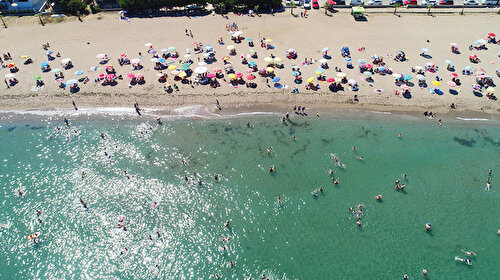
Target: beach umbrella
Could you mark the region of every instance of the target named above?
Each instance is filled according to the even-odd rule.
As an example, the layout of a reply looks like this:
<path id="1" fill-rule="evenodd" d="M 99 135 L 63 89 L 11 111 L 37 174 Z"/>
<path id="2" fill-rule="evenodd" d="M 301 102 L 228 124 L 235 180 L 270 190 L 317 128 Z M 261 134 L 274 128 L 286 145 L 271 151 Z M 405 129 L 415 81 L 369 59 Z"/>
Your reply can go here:
<path id="1" fill-rule="evenodd" d="M 242 78 L 243 76 L 244 75 L 240 72 L 239 72 L 235 74 L 237 76 L 235 77 Z"/>
<path id="2" fill-rule="evenodd" d="M 23 55 L 19 58 L 26 59 L 27 59 L 31 56 L 27 55 Z"/>
<path id="3" fill-rule="evenodd" d="M 246 38 L 247 41 L 252 42 L 254 40 L 251 38 Z"/>
<path id="4" fill-rule="evenodd" d="M 272 39 L 265 39 L 264 42 L 268 43 L 272 42 Z"/>
<path id="5" fill-rule="evenodd" d="M 336 74 L 337 77 L 342 78 L 346 77 L 346 74 L 342 72 L 340 72 Z"/>
<path id="6" fill-rule="evenodd" d="M 276 57 L 275 59 L 274 57 L 274 62 L 278 63 L 282 61 L 282 59 L 278 57 Z"/>
<path id="7" fill-rule="evenodd" d="M 158 62 L 158 58 L 151 58 L 151 62 L 155 62 L 154 63 Z"/>
<path id="8" fill-rule="evenodd" d="M 275 83 L 279 82 L 280 80 L 280 78 L 279 77 L 275 77 L 275 79 L 274 77 L 272 81 Z"/>
<path id="9" fill-rule="evenodd" d="M 127 56 L 127 54 L 122 54 L 121 53 L 120 58 L 126 58 Z"/>
<path id="10" fill-rule="evenodd" d="M 459 46 L 455 43 L 450 43 L 451 46 L 455 47 Z"/>
<path id="11" fill-rule="evenodd" d="M 432 84 L 436 86 L 440 86 L 441 84 L 441 82 L 435 80 L 431 82 L 433 83 Z"/>
<path id="12" fill-rule="evenodd" d="M 494 33 L 488 33 L 488 36 L 494 37 L 497 35 Z"/>
<path id="13" fill-rule="evenodd" d="M 181 68 L 181 71 L 188 71 L 190 67 L 185 65 L 184 64 Z"/>
<path id="14" fill-rule="evenodd" d="M 274 72 L 274 68 L 270 67 L 267 67 L 266 70 L 268 72 Z"/>
<path id="15" fill-rule="evenodd" d="M 353 79 L 349 79 L 348 82 L 349 84 L 353 85 L 357 84 L 357 81 Z"/>
<path id="16" fill-rule="evenodd" d="M 318 61 L 321 63 L 326 63 L 327 61 L 327 59 L 323 58 L 322 58 Z"/>
<path id="17" fill-rule="evenodd" d="M 208 73 L 207 76 L 209 78 L 215 78 L 216 76 L 216 74 L 214 73 Z"/>
<path id="18" fill-rule="evenodd" d="M 178 70 L 175 70 L 171 71 L 171 73 L 172 75 L 176 75 L 180 73 L 180 71 Z"/>
<path id="19" fill-rule="evenodd" d="M 362 73 L 364 74 L 364 75 L 369 77 L 373 75 L 373 73 L 369 71 L 366 71 Z"/>
<path id="20" fill-rule="evenodd" d="M 255 79 L 255 76 L 253 75 L 248 75 L 245 77 L 249 80 L 251 80 Z"/>
<path id="21" fill-rule="evenodd" d="M 69 58 L 65 58 L 61 60 L 62 65 L 63 64 L 66 64 L 70 62 L 72 60 Z"/>
<path id="22" fill-rule="evenodd" d="M 406 85 L 401 85 L 401 87 L 400 85 L 401 89 L 406 90 L 410 90 L 410 87 Z"/>
<path id="23" fill-rule="evenodd" d="M 53 51 L 49 51 L 45 54 L 48 55 L 54 54 L 53 53 Z"/>
<path id="24" fill-rule="evenodd" d="M 486 44 L 486 40 L 484 39 L 480 39 L 477 41 L 481 44 Z"/>
<path id="25" fill-rule="evenodd" d="M 60 83 L 64 81 L 64 78 L 59 78 L 55 80 L 56 83 Z"/>
<path id="26" fill-rule="evenodd" d="M 208 71 L 207 67 L 201 66 L 200 67 L 196 67 L 194 70 L 195 73 L 200 74 L 206 73 Z"/>
<path id="27" fill-rule="evenodd" d="M 425 81 L 426 79 L 427 78 L 423 75 L 419 74 L 415 76 L 419 81 Z"/>
<path id="28" fill-rule="evenodd" d="M 139 64 L 140 63 L 140 59 L 136 58 L 134 59 L 132 59 L 131 62 L 133 64 Z"/>
<path id="29" fill-rule="evenodd" d="M 95 57 L 99 59 L 104 59 L 106 56 L 106 54 L 99 54 Z"/>
<path id="30" fill-rule="evenodd" d="M 387 69 L 383 66 L 379 66 L 377 69 L 380 71 L 384 71 Z"/>
<path id="31" fill-rule="evenodd" d="M 233 37 L 238 37 L 242 35 L 244 33 L 241 31 L 237 31 L 233 33 L 232 36 Z"/>
<path id="32" fill-rule="evenodd" d="M 173 64 L 172 64 L 168 66 L 168 70 L 176 70 L 177 68 L 177 66 Z"/>
<path id="33" fill-rule="evenodd" d="M 169 51 L 169 49 L 168 48 L 164 48 L 160 50 L 162 53 L 168 53 Z"/>
<path id="34" fill-rule="evenodd" d="M 455 87 L 456 85 L 456 83 L 452 81 L 448 81 L 447 84 L 447 85 L 451 87 Z"/>
<path id="35" fill-rule="evenodd" d="M 6 74 L 5 77 L 11 79 L 9 78 L 14 78 L 15 76 L 15 74 L 9 73 L 10 74 Z"/>
<path id="36" fill-rule="evenodd" d="M 227 76 L 231 79 L 236 79 L 236 75 L 232 73 Z"/>
<path id="37" fill-rule="evenodd" d="M 163 58 L 159 58 L 158 61 L 160 63 L 164 63 L 166 60 Z"/>
<path id="38" fill-rule="evenodd" d="M 257 65 L 256 62 L 252 61 L 248 63 L 248 66 L 253 67 L 251 66 L 256 66 Z"/>
<path id="39" fill-rule="evenodd" d="M 358 62 L 362 64 L 365 64 L 367 62 L 363 59 L 358 59 Z"/>
<path id="40" fill-rule="evenodd" d="M 73 79 L 69 80 L 65 83 L 68 85 L 76 84 L 77 82 L 77 80 Z"/>
<path id="41" fill-rule="evenodd" d="M 384 89 L 374 89 L 374 93 L 382 94 L 384 91 Z"/>
<path id="42" fill-rule="evenodd" d="M 307 83 L 312 83 L 313 82 L 315 78 L 313 77 L 311 77 L 307 79 Z"/>
<path id="43" fill-rule="evenodd" d="M 111 80 L 115 78 L 115 75 L 113 74 L 108 74 L 106 77 L 107 80 Z"/>
<path id="44" fill-rule="evenodd" d="M 395 73 L 393 73 L 392 76 L 398 79 L 403 77 L 403 74 Z"/>
<path id="45" fill-rule="evenodd" d="M 468 71 L 473 71 L 473 68 L 470 66 L 466 66 L 464 69 Z"/>
<path id="46" fill-rule="evenodd" d="M 495 88 L 491 87 L 489 87 L 485 90 L 489 93 L 494 93 L 495 92 Z"/>
<path id="47" fill-rule="evenodd" d="M 425 53 L 426 52 L 430 52 L 430 49 L 426 48 L 422 48 L 421 51 Z"/>
<path id="48" fill-rule="evenodd" d="M 297 71 L 293 71 L 292 74 L 292 76 L 298 76 L 301 74 Z"/>
<path id="49" fill-rule="evenodd" d="M 39 65 L 42 67 L 47 67 L 49 65 L 48 62 L 43 62 Z"/>
<path id="50" fill-rule="evenodd" d="M 143 46 L 150 47 L 153 45 L 151 43 L 145 43 L 145 45 Z"/>
<path id="51" fill-rule="evenodd" d="M 274 60 L 270 57 L 265 57 L 264 60 L 265 62 L 270 63 Z"/>
<path id="52" fill-rule="evenodd" d="M 35 75 L 34 77 L 33 75 L 33 79 L 36 80 L 40 80 L 43 78 L 39 75 Z"/>
<path id="53" fill-rule="evenodd" d="M 166 49 L 170 52 L 172 52 L 176 51 L 176 48 L 172 46 L 170 47 L 169 47 Z"/>
<path id="54" fill-rule="evenodd" d="M 7 68 L 11 68 L 15 67 L 15 64 L 13 63 L 9 63 L 7 66 L 9 67 Z"/>
<path id="55" fill-rule="evenodd" d="M 160 72 L 161 73 L 157 73 L 156 75 L 157 77 L 161 77 L 165 75 L 166 74 L 164 74 Z"/>
<path id="56" fill-rule="evenodd" d="M 213 71 L 218 73 L 223 71 L 222 70 L 222 69 L 218 67 L 215 67 L 213 70 Z"/>
<path id="57" fill-rule="evenodd" d="M 187 58 L 191 57 L 191 54 L 186 54 L 182 57 Z M 205 54 L 204 53 L 204 55 L 205 55 Z"/>
<path id="58" fill-rule="evenodd" d="M 187 76 L 186 72 L 182 71 L 180 72 L 176 75 L 182 78 L 183 78 Z"/>
<path id="59" fill-rule="evenodd" d="M 314 72 L 317 74 L 315 75 L 321 76 L 322 74 L 322 72 L 318 71 Z"/>
<path id="60" fill-rule="evenodd" d="M 228 45 L 226 48 L 228 49 L 226 50 L 232 50 L 236 48 L 232 45 Z"/>
<path id="61" fill-rule="evenodd" d="M 251 73 L 255 71 L 251 68 L 245 70 L 246 73 Z"/>
<path id="62" fill-rule="evenodd" d="M 129 73 L 128 72 L 127 77 L 133 79 L 131 78 L 135 78 L 135 74 L 131 73 Z"/>
<path id="63" fill-rule="evenodd" d="M 445 63 L 449 65 L 453 65 L 454 64 L 453 61 L 449 60 L 445 60 Z"/>
<path id="64" fill-rule="evenodd" d="M 134 76 L 137 78 L 143 78 L 143 75 L 140 73 L 139 73 Z"/>
<path id="65" fill-rule="evenodd" d="M 230 59 L 230 57 L 229 56 L 225 56 L 221 59 L 225 60 L 225 61 Z"/>
<path id="66" fill-rule="evenodd" d="M 412 80 L 413 77 L 411 76 L 412 75 L 407 74 L 403 75 L 403 79 L 406 80 Z"/>
<path id="67" fill-rule="evenodd" d="M 198 66 L 204 66 L 208 64 L 202 61 L 200 62 L 198 62 Z"/>
<path id="68" fill-rule="evenodd" d="M 315 73 L 320 72 L 321 74 L 324 73 L 324 70 L 320 68 L 318 68 L 314 71 L 317 72 Z"/>
<path id="69" fill-rule="evenodd" d="M 331 83 L 336 81 L 335 80 L 334 78 L 331 78 L 327 79 L 327 82 Z"/>
<path id="70" fill-rule="evenodd" d="M 349 57 L 348 57 L 346 58 L 345 59 L 346 62 L 350 62 L 353 60 Z"/>
<path id="71" fill-rule="evenodd" d="M 475 45 L 479 45 L 482 44 L 478 41 L 474 41 L 473 44 Z"/>
<path id="72" fill-rule="evenodd" d="M 75 75 L 78 76 L 82 75 L 84 72 L 85 71 L 79 70 L 75 72 Z"/>
<path id="73" fill-rule="evenodd" d="M 455 78 L 459 76 L 458 75 L 457 73 L 451 73 L 450 75 Z"/>
<path id="74" fill-rule="evenodd" d="M 101 73 L 97 76 L 102 79 L 105 77 L 105 74 L 103 73 Z"/>
<path id="75" fill-rule="evenodd" d="M 53 68 L 52 73 L 56 74 L 61 72 L 61 69 L 57 68 L 55 69 L 54 70 Z"/>

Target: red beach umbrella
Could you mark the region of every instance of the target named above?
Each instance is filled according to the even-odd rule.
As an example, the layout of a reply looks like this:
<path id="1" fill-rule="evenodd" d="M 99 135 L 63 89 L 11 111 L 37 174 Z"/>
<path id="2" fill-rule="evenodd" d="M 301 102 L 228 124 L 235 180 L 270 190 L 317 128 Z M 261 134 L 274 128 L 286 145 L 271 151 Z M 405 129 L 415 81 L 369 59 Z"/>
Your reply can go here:
<path id="1" fill-rule="evenodd" d="M 451 76 L 456 78 L 457 76 L 458 78 L 458 74 L 454 73 L 451 73 Z"/>
<path id="2" fill-rule="evenodd" d="M 253 75 L 248 75 L 245 77 L 249 80 L 251 80 L 255 79 L 255 76 Z"/>
<path id="3" fill-rule="evenodd" d="M 327 79 L 327 82 L 332 83 L 330 82 L 335 82 L 335 79 L 334 78 L 331 78 Z"/>

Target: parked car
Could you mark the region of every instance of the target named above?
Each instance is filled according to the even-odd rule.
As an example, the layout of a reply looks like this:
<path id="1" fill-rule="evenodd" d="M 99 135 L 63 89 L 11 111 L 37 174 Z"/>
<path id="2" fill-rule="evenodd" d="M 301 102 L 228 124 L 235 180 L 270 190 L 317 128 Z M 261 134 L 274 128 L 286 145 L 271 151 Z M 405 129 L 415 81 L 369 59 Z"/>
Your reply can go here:
<path id="1" fill-rule="evenodd" d="M 291 0 L 285 0 L 285 4 L 286 6 L 290 6 L 291 2 Z"/>
<path id="2" fill-rule="evenodd" d="M 355 6 L 362 5 L 363 3 L 363 1 L 361 0 L 350 0 L 350 4 L 348 5 Z"/>
<path id="3" fill-rule="evenodd" d="M 405 4 L 403 2 L 403 0 L 390 0 L 389 3 L 390 5 L 394 5 L 397 4 L 401 5 Z"/>
<path id="4" fill-rule="evenodd" d="M 311 5 L 310 0 L 304 0 L 304 4 L 303 5 L 304 9 L 311 9 Z"/>
<path id="5" fill-rule="evenodd" d="M 479 5 L 479 2 L 475 0 L 464 0 L 463 3 L 465 5 Z"/>
<path id="6" fill-rule="evenodd" d="M 439 4 L 442 5 L 454 5 L 454 4 L 453 0 L 441 0 Z"/>
<path id="7" fill-rule="evenodd" d="M 418 5 L 417 0 L 405 0 L 404 3 L 404 5 Z"/>
<path id="8" fill-rule="evenodd" d="M 382 5 L 383 5 L 383 4 L 382 0 L 372 0 L 368 1 L 367 5 L 371 6 Z"/>
<path id="9" fill-rule="evenodd" d="M 422 0 L 421 4 L 427 6 L 431 5 L 430 6 L 438 5 L 438 4 L 437 0 Z"/>
<path id="10" fill-rule="evenodd" d="M 300 0 L 294 0 L 295 5 L 297 6 L 301 6 L 302 5 L 302 1 Z"/>
<path id="11" fill-rule="evenodd" d="M 336 0 L 338 1 L 333 1 L 334 4 L 332 5 L 345 5 L 346 4 L 345 0 Z"/>
<path id="12" fill-rule="evenodd" d="M 312 3 L 313 10 L 314 9 L 319 9 L 319 5 L 318 0 L 313 0 Z"/>
<path id="13" fill-rule="evenodd" d="M 482 0 L 482 4 L 485 5 L 500 5 L 500 1 L 498 0 Z"/>

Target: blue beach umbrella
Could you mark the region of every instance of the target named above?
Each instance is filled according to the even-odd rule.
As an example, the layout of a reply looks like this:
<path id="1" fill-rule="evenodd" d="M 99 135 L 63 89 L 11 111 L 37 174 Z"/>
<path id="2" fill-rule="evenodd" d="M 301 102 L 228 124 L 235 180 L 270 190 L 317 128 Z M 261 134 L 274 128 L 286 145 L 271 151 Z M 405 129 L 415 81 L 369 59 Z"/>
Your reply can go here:
<path id="1" fill-rule="evenodd" d="M 279 77 L 275 77 L 275 79 L 274 77 L 272 81 L 276 83 L 280 81 L 280 78 Z"/>
<path id="2" fill-rule="evenodd" d="M 170 47 L 168 47 L 168 51 L 172 52 L 176 50 L 176 48 L 172 46 Z"/>
<path id="3" fill-rule="evenodd" d="M 367 62 L 363 59 L 358 59 L 358 62 L 364 64 Z"/>
<path id="4" fill-rule="evenodd" d="M 252 61 L 247 64 L 250 66 L 256 66 L 257 65 L 256 62 Z"/>
<path id="5" fill-rule="evenodd" d="M 364 75 L 369 77 L 373 75 L 370 71 L 367 71 L 363 72 Z"/>
<path id="6" fill-rule="evenodd" d="M 413 77 L 411 76 L 412 75 L 407 74 L 403 75 L 403 79 L 406 80 L 412 80 Z"/>
<path id="7" fill-rule="evenodd" d="M 319 68 L 314 71 L 316 72 L 320 72 L 322 75 L 324 72 L 324 70 L 320 68 Z"/>
<path id="8" fill-rule="evenodd" d="M 301 74 L 297 71 L 293 71 L 292 74 L 292 76 L 298 76 Z"/>
<path id="9" fill-rule="evenodd" d="M 383 66 L 379 66 L 378 69 L 380 71 L 384 71 L 386 68 Z"/>
<path id="10" fill-rule="evenodd" d="M 253 41 L 253 39 L 251 38 L 246 38 L 247 41 Z"/>
<path id="11" fill-rule="evenodd" d="M 164 58 L 160 58 L 159 57 L 158 62 L 163 63 L 166 61 Z"/>
<path id="12" fill-rule="evenodd" d="M 79 70 L 75 72 L 75 75 L 78 76 L 82 75 L 84 72 L 81 70 Z"/>
<path id="13" fill-rule="evenodd" d="M 346 63 L 347 62 L 351 62 L 352 60 L 352 59 L 348 57 L 349 58 L 345 58 Z"/>
<path id="14" fill-rule="evenodd" d="M 443 95 L 443 91 L 439 90 L 441 89 L 435 88 L 434 91 L 437 95 Z"/>
<path id="15" fill-rule="evenodd" d="M 47 67 L 49 65 L 48 62 L 43 62 L 39 65 L 42 67 Z"/>
<path id="16" fill-rule="evenodd" d="M 454 61 L 449 60 L 445 60 L 445 63 L 449 65 L 455 64 L 452 62 Z"/>
<path id="17" fill-rule="evenodd" d="M 426 48 L 422 48 L 421 51 L 425 53 L 426 52 L 430 52 L 430 49 Z"/>

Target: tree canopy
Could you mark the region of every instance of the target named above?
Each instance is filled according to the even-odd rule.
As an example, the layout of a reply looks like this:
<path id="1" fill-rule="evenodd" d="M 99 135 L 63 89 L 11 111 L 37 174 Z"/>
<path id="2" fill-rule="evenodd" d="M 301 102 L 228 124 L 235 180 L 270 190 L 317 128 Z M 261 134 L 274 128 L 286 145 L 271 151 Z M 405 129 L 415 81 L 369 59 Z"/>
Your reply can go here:
<path id="1" fill-rule="evenodd" d="M 141 11 L 150 9 L 155 10 L 164 7 L 170 8 L 175 7 L 181 7 L 189 5 L 195 4 L 203 6 L 209 3 L 216 5 L 220 5 L 225 7 L 226 9 L 230 10 L 236 7 L 241 7 L 254 8 L 255 6 L 264 7 L 279 7 L 281 4 L 281 0 L 118 0 L 119 5 L 123 8 L 132 11 Z"/>

